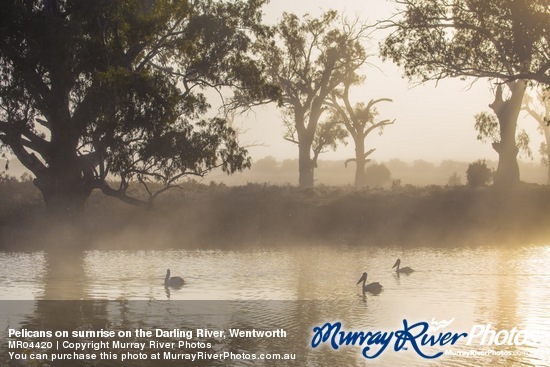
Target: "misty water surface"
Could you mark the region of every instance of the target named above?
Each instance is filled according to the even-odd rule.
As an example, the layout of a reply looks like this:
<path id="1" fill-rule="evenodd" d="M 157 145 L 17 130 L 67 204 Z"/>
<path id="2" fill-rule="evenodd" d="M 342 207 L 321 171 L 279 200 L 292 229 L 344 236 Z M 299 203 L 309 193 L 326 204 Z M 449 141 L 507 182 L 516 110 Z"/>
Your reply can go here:
<path id="1" fill-rule="evenodd" d="M 524 352 L 524 356 L 484 358 L 465 358 L 445 357 L 445 365 L 515 365 L 519 363 L 537 366 L 548 365 L 550 325 L 550 269 L 546 266 L 550 261 L 550 246 L 527 246 L 514 249 L 484 248 L 460 248 L 450 249 L 418 248 L 414 249 L 345 247 L 334 249 L 323 247 L 267 250 L 203 251 L 170 250 L 160 251 L 89 251 L 63 258 L 42 252 L 30 253 L 0 253 L 0 293 L 3 300 L 71 299 L 76 300 L 169 300 L 175 304 L 180 300 L 203 300 L 248 301 L 258 323 L 267 322 L 275 326 L 304 329 L 298 353 L 307 354 L 307 363 L 334 359 L 333 363 L 343 363 L 338 358 L 367 365 L 377 365 L 363 360 L 358 348 L 335 352 L 324 348 L 313 350 L 306 348 L 311 327 L 329 321 L 341 321 L 351 330 L 395 330 L 401 327 L 403 318 L 411 322 L 454 319 L 451 330 L 470 331 L 473 324 L 491 323 L 495 329 L 526 329 L 539 336 L 539 346 L 503 347 Z M 426 365 L 426 361 L 411 352 L 387 352 L 382 361 L 396 365 Z M 379 281 L 384 287 L 382 294 L 363 298 L 357 282 L 363 271 L 369 272 L 369 282 Z M 180 290 L 166 290 L 162 284 L 167 267 L 176 275 L 184 277 L 187 284 Z M 410 275 L 398 275 L 390 268 L 399 256 L 403 266 L 409 266 L 416 270 Z M 254 301 L 277 300 L 271 309 L 265 305 L 256 307 Z M 19 319 L 5 309 L 2 316 L 10 319 L 12 324 Z M 163 311 L 155 312 L 147 317 L 163 319 Z M 116 312 L 109 317 L 117 319 Z"/>

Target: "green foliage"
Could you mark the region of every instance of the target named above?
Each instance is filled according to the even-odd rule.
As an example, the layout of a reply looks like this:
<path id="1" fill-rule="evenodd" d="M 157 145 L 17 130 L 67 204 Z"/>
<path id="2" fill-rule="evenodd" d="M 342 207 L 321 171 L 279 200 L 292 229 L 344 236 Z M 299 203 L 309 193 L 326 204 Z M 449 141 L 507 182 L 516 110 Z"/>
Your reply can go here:
<path id="1" fill-rule="evenodd" d="M 483 142 L 491 141 L 492 142 L 496 142 L 500 141 L 499 131 L 499 126 L 497 117 L 493 114 L 488 112 L 482 112 L 475 115 L 475 123 L 474 127 L 478 134 L 477 139 Z"/>
<path id="2" fill-rule="evenodd" d="M 472 187 L 488 186 L 492 182 L 494 174 L 493 170 L 489 168 L 484 160 L 479 160 L 469 164 L 466 172 L 467 184 Z"/>
<path id="3" fill-rule="evenodd" d="M 453 77 L 479 77 L 496 78 L 504 80 L 528 79 L 549 85 L 550 83 L 548 26 L 550 22 L 547 0 L 526 0 L 516 1 L 494 0 L 477 1 L 461 0 L 400 0 L 395 2 L 403 7 L 402 12 L 392 19 L 382 23 L 384 27 L 393 30 L 381 46 L 381 55 L 386 59 L 391 59 L 404 68 L 406 76 L 410 78 L 417 77 L 423 81 Z"/>
<path id="4" fill-rule="evenodd" d="M 548 166 L 549 157 L 549 153 L 548 149 L 550 136 L 550 89 L 540 88 L 536 91 L 536 98 L 534 98 L 528 94 L 525 95 L 522 108 L 524 110 L 538 123 L 538 131 L 543 135 L 545 139 L 541 144 L 539 151 L 541 156 L 541 160 L 544 165 Z"/>
<path id="5" fill-rule="evenodd" d="M 522 153 L 528 158 L 532 160 L 533 159 L 533 155 L 531 150 L 529 146 L 530 140 L 530 138 L 525 129 L 521 129 L 516 135 L 516 145 L 518 148 L 520 153 Z"/>
<path id="6" fill-rule="evenodd" d="M 187 174 L 202 176 L 214 168 L 220 167 L 229 174 L 249 167 L 250 161 L 245 150 L 238 145 L 237 136 L 224 119 L 203 117 L 210 107 L 204 91 L 229 87 L 250 99 L 275 97 L 277 89 L 265 83 L 261 64 L 250 57 L 252 38 L 268 34 L 268 29 L 260 24 L 263 0 L 211 1 L 194 2 L 162 0 L 100 1 L 23 1 L 7 0 L 0 5 L 0 107 L 0 142 L 36 175 L 36 182 L 44 195 L 61 195 L 70 188 L 78 188 L 80 196 L 87 197 L 94 188 L 125 200 L 130 180 L 161 182 L 168 187 Z M 106 180 L 107 175 L 118 176 L 122 185 L 113 190 Z"/>
<path id="7" fill-rule="evenodd" d="M 475 115 L 475 121 L 474 129 L 478 132 L 477 139 L 483 142 L 491 141 L 493 143 L 500 143 L 500 128 L 498 120 L 494 113 L 482 112 Z M 521 154 L 523 154 L 528 158 L 533 159 L 533 155 L 529 146 L 530 138 L 525 130 L 523 129 L 517 132 L 516 137 L 515 144 Z"/>
<path id="8" fill-rule="evenodd" d="M 335 151 L 339 144 L 346 144 L 345 140 L 348 136 L 348 131 L 340 124 L 336 123 L 333 121 L 326 121 L 319 124 L 316 132 L 312 146 L 312 149 L 314 153 L 314 162 L 317 162 L 318 155 L 330 149 L 331 150 Z"/>

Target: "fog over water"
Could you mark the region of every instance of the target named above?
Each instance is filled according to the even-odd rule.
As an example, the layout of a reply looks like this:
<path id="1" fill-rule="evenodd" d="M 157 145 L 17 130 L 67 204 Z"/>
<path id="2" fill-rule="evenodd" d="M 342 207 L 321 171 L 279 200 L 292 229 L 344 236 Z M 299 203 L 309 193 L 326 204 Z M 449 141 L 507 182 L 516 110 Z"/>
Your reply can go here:
<path id="1" fill-rule="evenodd" d="M 88 251 L 70 259 L 73 268 L 65 274 L 59 270 L 58 261 L 46 253 L 0 253 L 0 293 L 3 299 L 69 299 L 173 301 L 172 306 L 165 304 L 159 309 L 137 303 L 126 303 L 127 325 L 137 322 L 130 317 L 148 309 L 145 325 L 164 325 L 167 307 L 172 307 L 172 312 L 191 312 L 194 306 L 178 306 L 177 300 L 205 300 L 240 301 L 242 305 L 231 311 L 233 306 L 224 306 L 223 311 L 213 304 L 205 303 L 198 309 L 227 314 L 221 319 L 207 317 L 208 325 L 215 326 L 223 319 L 230 318 L 229 325 L 237 323 L 239 312 L 251 313 L 254 325 L 265 324 L 286 327 L 295 334 L 308 333 L 311 327 L 329 321 L 341 321 L 348 329 L 389 330 L 401 328 L 403 318 L 412 322 L 454 319 L 448 330 L 469 332 L 473 325 L 491 324 L 495 330 L 512 329 L 527 330 L 540 340 L 533 346 L 503 346 L 496 349 L 523 351 L 525 355 L 500 359 L 443 357 L 446 364 L 458 363 L 467 366 L 492 365 L 498 359 L 498 365 L 530 364 L 542 367 L 546 363 L 541 354 L 550 352 L 547 335 L 550 331 L 550 309 L 548 305 L 550 274 L 544 265 L 550 260 L 550 248 L 546 246 L 505 249 L 492 247 L 441 249 L 423 247 L 405 251 L 391 246 L 331 249 L 327 247 L 263 250 Z M 348 348 L 340 353 L 321 348 L 317 351 L 297 347 L 302 358 L 339 361 L 362 360 L 359 348 Z M 412 352 L 387 353 L 380 361 L 401 365 L 424 366 L 427 362 Z M 384 287 L 381 294 L 362 297 L 360 287 L 355 284 L 363 271 L 369 271 L 368 282 L 379 281 Z M 162 285 L 166 267 L 187 281 L 182 289 L 165 289 Z M 13 327 L 18 315 L 28 312 L 21 309 L 2 314 L 2 330 L 6 330 L 6 322 Z M 416 271 L 410 275 L 398 275 L 390 268 L 399 256 L 403 266 L 411 266 Z M 121 322 L 117 304 L 111 304 L 105 317 L 114 325 Z M 179 328 L 191 327 L 194 317 L 188 317 L 175 322 Z M 466 346 L 462 343 L 452 350 L 475 350 L 476 346 Z M 297 301 L 315 301 L 304 310 Z"/>

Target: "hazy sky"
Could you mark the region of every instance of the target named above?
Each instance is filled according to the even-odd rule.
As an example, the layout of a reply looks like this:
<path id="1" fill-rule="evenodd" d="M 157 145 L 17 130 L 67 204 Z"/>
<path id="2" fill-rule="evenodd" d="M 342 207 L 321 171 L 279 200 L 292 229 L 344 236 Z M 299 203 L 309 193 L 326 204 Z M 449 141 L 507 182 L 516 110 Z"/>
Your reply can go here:
<path id="1" fill-rule="evenodd" d="M 481 158 L 495 160 L 499 158 L 489 144 L 477 141 L 474 126 L 474 115 L 482 111 L 491 111 L 488 106 L 494 99 L 487 80 L 479 80 L 472 85 L 472 81 L 444 80 L 437 85 L 433 83 L 415 86 L 401 77 L 402 71 L 390 62 L 383 63 L 375 54 L 369 62 L 377 66 L 365 67 L 364 73 L 367 77 L 365 84 L 354 88 L 351 94 L 356 102 L 382 98 L 392 98 L 394 103 L 378 103 L 381 118 L 396 119 L 395 124 L 386 127 L 383 135 L 373 134 L 366 139 L 367 149 L 376 148 L 371 158 L 381 161 L 397 158 L 406 161 L 421 159 L 438 162 L 447 159 L 471 161 Z M 370 23 L 387 18 L 396 7 L 393 3 L 382 0 L 341 0 L 337 1 L 321 0 L 272 0 L 265 9 L 265 22 L 275 23 L 284 11 L 302 15 L 306 13 L 317 15 L 328 9 L 338 10 L 350 17 L 357 17 Z M 259 144 L 248 149 L 254 160 L 270 155 L 280 158 L 297 158 L 297 146 L 284 140 L 280 112 L 273 105 L 257 109 L 240 124 L 246 130 L 241 139 L 242 144 Z M 522 113 L 518 126 L 527 130 L 531 137 L 531 147 L 537 163 L 540 158 L 538 152 L 542 137 L 537 133 L 536 122 Z M 353 156 L 353 144 L 350 140 L 349 145 L 339 147 L 337 151 L 321 155 L 320 159 L 346 159 Z M 375 35 L 373 39 L 367 46 L 368 53 L 378 54 L 378 41 L 384 37 Z"/>

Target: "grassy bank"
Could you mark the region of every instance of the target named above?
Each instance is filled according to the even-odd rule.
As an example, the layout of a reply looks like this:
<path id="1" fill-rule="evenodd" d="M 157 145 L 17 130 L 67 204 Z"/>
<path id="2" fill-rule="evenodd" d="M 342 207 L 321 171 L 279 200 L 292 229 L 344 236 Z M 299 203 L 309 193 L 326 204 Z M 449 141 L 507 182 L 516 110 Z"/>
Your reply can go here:
<path id="1" fill-rule="evenodd" d="M 356 189 L 349 187 L 318 187 L 311 189 L 301 189 L 290 186 L 273 186 L 253 184 L 234 187 L 219 185 L 185 184 L 181 190 L 173 190 L 160 197 L 152 210 L 146 211 L 132 207 L 98 193 L 90 198 L 79 229 L 69 228 L 53 223 L 46 218 L 40 196 L 28 183 L 12 183 L 11 187 L 2 187 L 1 195 L 0 238 L 3 249 L 41 248 L 57 241 L 74 241 L 73 237 L 77 232 L 79 246 L 97 248 L 138 248 L 145 249 L 174 247 L 227 248 L 242 246 L 268 246 L 306 244 L 359 245 L 447 246 L 487 244 L 498 245 L 544 243 L 550 238 L 550 191 L 546 186 L 524 185 L 513 190 L 499 191 L 492 188 L 473 189 L 465 186 L 449 187 L 434 186 L 424 187 L 405 186 L 390 190 L 374 189 Z"/>

